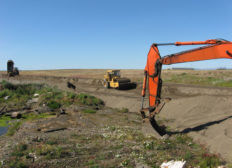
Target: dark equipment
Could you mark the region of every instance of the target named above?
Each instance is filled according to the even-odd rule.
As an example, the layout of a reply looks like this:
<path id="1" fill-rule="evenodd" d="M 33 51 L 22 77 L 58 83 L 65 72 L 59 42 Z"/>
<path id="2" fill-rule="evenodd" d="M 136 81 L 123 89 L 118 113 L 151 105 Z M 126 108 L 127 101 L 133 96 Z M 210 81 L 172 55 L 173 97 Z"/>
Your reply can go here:
<path id="1" fill-rule="evenodd" d="M 9 77 L 13 77 L 19 75 L 19 71 L 17 67 L 14 67 L 14 62 L 12 60 L 8 60 L 7 65 L 7 73 Z"/>

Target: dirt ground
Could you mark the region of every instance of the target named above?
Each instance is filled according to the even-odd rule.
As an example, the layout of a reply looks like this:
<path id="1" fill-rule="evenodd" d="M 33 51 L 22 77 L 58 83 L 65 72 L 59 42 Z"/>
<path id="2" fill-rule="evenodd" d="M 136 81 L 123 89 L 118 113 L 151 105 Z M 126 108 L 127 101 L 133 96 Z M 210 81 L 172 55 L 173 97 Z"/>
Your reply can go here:
<path id="1" fill-rule="evenodd" d="M 207 146 L 211 152 L 220 154 L 227 162 L 232 163 L 232 96 L 232 88 L 225 88 L 202 86 L 164 83 L 162 94 L 163 98 L 171 96 L 172 100 L 166 104 L 162 111 L 158 116 L 158 118 L 164 120 L 166 125 L 169 129 L 171 134 L 182 133 L 187 134 L 192 137 L 196 141 Z M 2 79 L 6 79 L 15 83 L 46 83 L 50 85 L 58 87 L 65 90 L 69 90 L 66 85 L 67 80 L 71 82 L 76 86 L 76 93 L 83 92 L 89 93 L 103 100 L 108 107 L 119 108 L 128 108 L 130 112 L 138 113 L 140 108 L 141 102 L 140 91 L 141 93 L 141 84 L 138 79 L 142 78 L 143 72 L 142 70 L 126 70 L 122 71 L 123 75 L 133 78 L 136 74 L 138 85 L 136 89 L 124 90 L 104 89 L 101 84 L 101 78 L 105 71 L 105 70 L 79 70 L 74 71 L 70 70 L 59 70 L 55 71 L 26 71 L 21 73 L 20 77 L 8 78 L 4 75 L 2 75 Z"/>

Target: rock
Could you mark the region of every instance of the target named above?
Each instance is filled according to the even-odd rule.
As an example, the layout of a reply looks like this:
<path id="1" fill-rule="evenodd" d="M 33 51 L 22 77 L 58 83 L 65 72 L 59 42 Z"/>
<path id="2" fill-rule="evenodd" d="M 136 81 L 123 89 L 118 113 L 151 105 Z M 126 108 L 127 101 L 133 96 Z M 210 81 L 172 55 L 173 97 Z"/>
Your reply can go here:
<path id="1" fill-rule="evenodd" d="M 37 136 L 33 138 L 32 141 L 37 142 L 42 142 L 44 139 L 38 136 Z"/>
<path id="2" fill-rule="evenodd" d="M 35 113 L 36 112 L 40 114 L 41 113 L 45 113 L 50 111 L 50 110 L 47 106 L 43 106 L 41 107 L 37 107 L 39 108 L 35 109 Z"/>
<path id="3" fill-rule="evenodd" d="M 29 152 L 28 157 L 33 159 L 33 163 L 37 158 L 37 157 L 35 153 L 30 153 Z"/>
<path id="4" fill-rule="evenodd" d="M 139 168 L 151 168 L 143 163 L 137 163 L 136 161 L 136 166 L 134 167 Z"/>
<path id="5" fill-rule="evenodd" d="M 163 162 L 161 166 L 159 167 L 162 168 L 185 168 L 186 162 L 187 161 L 175 161 L 174 160 L 167 162 Z"/>
<path id="6" fill-rule="evenodd" d="M 85 107 L 81 107 L 76 105 L 72 105 L 71 107 L 70 105 L 70 109 L 74 112 L 78 112 L 81 111 L 85 109 Z"/>
<path id="7" fill-rule="evenodd" d="M 10 96 L 5 96 L 4 99 L 7 100 L 8 100 Z"/>
<path id="8" fill-rule="evenodd" d="M 61 115 L 66 114 L 65 110 L 61 108 L 60 111 L 60 113 Z"/>
<path id="9" fill-rule="evenodd" d="M 169 139 L 170 135 L 166 134 L 162 136 L 161 139 L 165 140 Z"/>
<path id="10" fill-rule="evenodd" d="M 72 83 L 68 81 L 67 83 L 67 87 L 75 90 L 76 88 L 76 86 Z"/>
<path id="11" fill-rule="evenodd" d="M 3 165 L 1 166 L 5 165 L 4 159 L 3 161 L 2 159 L 0 163 L 2 163 L 0 165 Z"/>
<path id="12" fill-rule="evenodd" d="M 40 95 L 37 93 L 36 93 L 32 96 L 37 97 Z"/>
<path id="13" fill-rule="evenodd" d="M 37 103 L 39 100 L 39 98 L 33 98 L 29 100 L 28 99 L 27 104 Z"/>
<path id="14" fill-rule="evenodd" d="M 18 119 L 22 117 L 22 114 L 19 112 L 12 112 L 11 114 L 11 118 L 17 118 Z"/>

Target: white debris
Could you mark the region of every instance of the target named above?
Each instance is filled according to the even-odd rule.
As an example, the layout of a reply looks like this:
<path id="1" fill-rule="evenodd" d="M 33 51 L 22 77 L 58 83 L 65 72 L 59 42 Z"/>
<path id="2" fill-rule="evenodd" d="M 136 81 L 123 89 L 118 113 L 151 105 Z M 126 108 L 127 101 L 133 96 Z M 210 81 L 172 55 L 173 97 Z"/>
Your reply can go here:
<path id="1" fill-rule="evenodd" d="M 34 97 L 38 97 L 39 95 L 40 94 L 36 93 L 35 92 Z"/>
<path id="2" fill-rule="evenodd" d="M 115 156 L 116 158 L 120 158 L 122 156 L 120 154 L 116 154 Z"/>
<path id="3" fill-rule="evenodd" d="M 4 99 L 7 100 L 8 100 L 10 96 L 5 96 Z"/>
<path id="4" fill-rule="evenodd" d="M 186 164 L 186 161 L 173 161 L 172 159 L 172 161 L 161 163 L 163 164 L 159 167 L 162 168 L 184 168 Z"/>
<path id="5" fill-rule="evenodd" d="M 30 153 L 27 155 L 35 161 L 37 160 L 37 157 L 35 153 Z"/>
<path id="6" fill-rule="evenodd" d="M 27 104 L 37 103 L 39 100 L 39 98 L 33 98 L 29 100 L 28 99 Z"/>

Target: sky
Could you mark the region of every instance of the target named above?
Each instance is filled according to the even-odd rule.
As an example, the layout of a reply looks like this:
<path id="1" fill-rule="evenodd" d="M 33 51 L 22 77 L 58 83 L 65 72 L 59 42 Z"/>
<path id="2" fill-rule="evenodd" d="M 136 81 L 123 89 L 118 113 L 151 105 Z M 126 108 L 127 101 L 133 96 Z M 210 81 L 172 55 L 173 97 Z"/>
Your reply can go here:
<path id="1" fill-rule="evenodd" d="M 22 70 L 57 69 L 112 69 L 116 68 L 125 69 L 144 69 L 148 52 L 152 43 L 157 43 L 183 41 L 198 41 L 210 39 L 221 38 L 232 41 L 232 0 L 136 0 L 0 0 L 0 70 L 6 70 L 6 62 L 10 59 L 14 60 L 16 66 Z M 200 69 L 232 68 L 232 60 L 226 59 L 219 60 L 203 61 L 200 62 L 177 64 L 165 67 L 192 67 Z M 165 46 L 159 48 L 162 56 L 173 53 L 192 48 L 192 46 L 188 47 Z"/>

